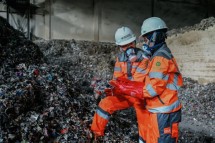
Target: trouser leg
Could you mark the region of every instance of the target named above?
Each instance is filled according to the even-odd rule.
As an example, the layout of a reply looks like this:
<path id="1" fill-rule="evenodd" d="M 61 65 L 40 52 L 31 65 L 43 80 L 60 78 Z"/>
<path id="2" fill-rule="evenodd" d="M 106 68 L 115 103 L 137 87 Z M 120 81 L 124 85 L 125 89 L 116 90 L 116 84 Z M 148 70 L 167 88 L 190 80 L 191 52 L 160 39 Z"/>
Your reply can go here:
<path id="1" fill-rule="evenodd" d="M 93 121 L 91 126 L 91 130 L 96 134 L 100 136 L 102 136 L 104 135 L 104 131 L 107 124 L 112 113 L 118 110 L 120 110 L 128 108 L 132 106 L 132 104 L 125 98 L 127 97 L 121 96 L 109 96 L 101 100 L 94 116 Z"/>
<path id="2" fill-rule="evenodd" d="M 146 110 L 142 110 L 141 112 L 137 113 L 138 128 L 139 134 L 139 143 L 146 143 L 147 137 L 148 126 L 149 112 Z"/>
<path id="3" fill-rule="evenodd" d="M 134 102 L 134 106 L 136 113 L 137 121 L 138 125 L 139 139 L 139 143 L 145 143 L 147 134 L 146 135 L 148 122 L 149 113 L 145 108 L 144 101 L 142 100 L 136 100 L 135 104 Z"/>
<path id="4" fill-rule="evenodd" d="M 152 112 L 150 116 L 151 120 L 153 134 L 155 137 L 157 136 L 156 142 L 154 143 L 177 143 L 179 134 L 178 133 L 178 126 L 180 121 L 181 123 L 181 110 L 171 113 L 163 113 L 153 114 Z M 148 143 L 148 141 L 145 142 Z"/>

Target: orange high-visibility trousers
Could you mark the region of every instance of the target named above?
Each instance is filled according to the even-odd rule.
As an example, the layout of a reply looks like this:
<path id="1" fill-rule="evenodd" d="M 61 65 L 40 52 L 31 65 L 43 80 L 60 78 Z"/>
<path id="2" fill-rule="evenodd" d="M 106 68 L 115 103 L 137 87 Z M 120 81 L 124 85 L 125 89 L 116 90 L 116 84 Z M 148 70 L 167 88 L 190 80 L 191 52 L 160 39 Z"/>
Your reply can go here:
<path id="1" fill-rule="evenodd" d="M 123 96 L 109 96 L 101 100 L 94 116 L 93 121 L 91 126 L 91 130 L 97 135 L 102 136 L 104 135 L 104 131 L 107 124 L 111 115 L 112 114 L 116 111 L 119 110 L 126 109 L 133 106 L 136 112 L 137 119 L 139 132 L 139 136 L 145 140 L 146 136 L 145 138 L 146 129 L 148 129 L 146 127 L 148 123 L 146 125 L 146 121 L 143 121 L 149 116 L 149 112 L 145 109 L 144 104 L 144 100 L 139 99 L 134 97 L 121 95 Z"/>
<path id="2" fill-rule="evenodd" d="M 146 120 L 142 120 L 142 122 L 146 122 L 139 126 L 139 130 L 141 131 L 145 131 L 144 135 L 144 140 L 141 140 L 141 138 L 139 138 L 139 143 L 176 143 L 178 142 L 179 130 L 179 124 L 181 121 L 181 110 L 179 110 L 174 112 L 168 113 L 152 113 L 148 112 Z M 142 129 L 144 126 L 145 130 L 142 130 Z M 143 127 L 141 127 L 142 125 Z"/>

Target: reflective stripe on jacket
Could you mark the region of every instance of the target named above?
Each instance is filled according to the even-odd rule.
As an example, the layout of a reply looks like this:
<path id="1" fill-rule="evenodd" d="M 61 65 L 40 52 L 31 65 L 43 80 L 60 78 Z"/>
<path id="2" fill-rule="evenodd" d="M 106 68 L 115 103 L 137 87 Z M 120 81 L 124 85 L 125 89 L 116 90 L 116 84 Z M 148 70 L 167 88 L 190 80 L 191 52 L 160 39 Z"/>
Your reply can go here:
<path id="1" fill-rule="evenodd" d="M 143 95 L 146 99 L 147 108 L 150 112 L 155 113 L 167 113 L 176 111 L 180 109 L 181 108 L 181 104 L 179 100 L 178 99 L 178 89 L 182 86 L 183 82 L 182 76 L 180 72 L 179 71 L 177 64 L 169 48 L 165 44 L 155 52 L 151 58 L 148 67 L 148 76 L 147 76 L 145 81 L 145 85 L 143 89 Z"/>
<path id="2" fill-rule="evenodd" d="M 128 58 L 124 52 L 118 55 L 115 65 L 114 70 L 113 78 L 116 79 L 118 77 L 123 77 L 127 78 L 131 80 L 138 81 L 143 81 L 145 77 L 146 73 L 146 69 L 148 65 L 149 59 L 143 58 L 143 56 L 144 52 L 141 50 L 137 48 L 135 48 L 135 51 L 138 58 L 137 61 L 133 62 L 130 62 L 128 59 Z"/>

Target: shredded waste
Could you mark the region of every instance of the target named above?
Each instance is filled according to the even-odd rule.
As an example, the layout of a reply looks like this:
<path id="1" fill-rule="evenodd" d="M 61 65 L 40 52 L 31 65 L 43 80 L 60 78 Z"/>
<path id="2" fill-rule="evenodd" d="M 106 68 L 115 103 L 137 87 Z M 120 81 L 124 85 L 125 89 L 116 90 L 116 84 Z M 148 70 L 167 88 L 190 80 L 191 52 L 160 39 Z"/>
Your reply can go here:
<path id="1" fill-rule="evenodd" d="M 34 42 L 28 41 L 22 34 L 11 27 L 4 19 L 0 17 L 0 34 L 0 117 L 0 143 L 24 143 L 33 142 L 37 143 L 42 142 L 78 143 L 89 142 L 91 139 L 90 127 L 94 113 L 100 100 L 106 96 L 103 95 L 99 96 L 94 93 L 94 88 L 101 90 L 106 87 L 107 83 L 112 77 L 115 58 L 118 52 L 118 48 L 113 43 L 99 43 L 86 41 L 66 40 L 38 40 Z M 180 134 L 179 143 L 214 143 L 215 141 L 215 83 L 210 83 L 206 85 L 202 85 L 192 79 L 184 78 L 184 86 L 181 88 L 179 97 L 183 104 L 183 119 L 180 128 Z M 105 137 L 100 140 L 100 142 L 129 142 L 138 143 L 138 132 L 135 112 L 132 108 L 125 110 L 119 111 L 113 114 L 106 128 Z"/>

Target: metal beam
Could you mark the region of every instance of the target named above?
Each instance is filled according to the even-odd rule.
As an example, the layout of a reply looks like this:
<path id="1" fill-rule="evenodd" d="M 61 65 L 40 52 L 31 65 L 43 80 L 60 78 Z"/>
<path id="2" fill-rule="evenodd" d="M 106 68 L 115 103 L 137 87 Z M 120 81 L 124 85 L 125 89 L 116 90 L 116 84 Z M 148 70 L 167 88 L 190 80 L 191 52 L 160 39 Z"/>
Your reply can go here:
<path id="1" fill-rule="evenodd" d="M 179 0 L 158 0 L 156 1 L 165 2 L 178 3 L 188 4 L 193 5 L 199 5 L 202 3 L 200 1 L 196 2 L 191 1 L 193 2 L 189 1 Z"/>
<path id="2" fill-rule="evenodd" d="M 99 36 L 100 35 L 100 31 L 99 30 L 101 27 L 101 8 L 102 10 L 100 0 L 93 0 L 93 4 L 94 16 L 94 39 L 97 43 L 100 39 Z"/>

